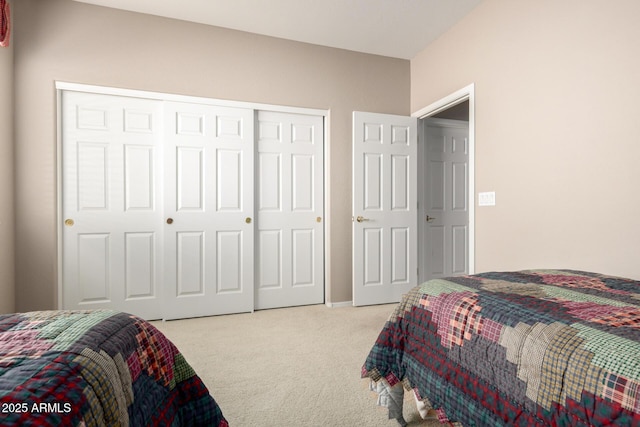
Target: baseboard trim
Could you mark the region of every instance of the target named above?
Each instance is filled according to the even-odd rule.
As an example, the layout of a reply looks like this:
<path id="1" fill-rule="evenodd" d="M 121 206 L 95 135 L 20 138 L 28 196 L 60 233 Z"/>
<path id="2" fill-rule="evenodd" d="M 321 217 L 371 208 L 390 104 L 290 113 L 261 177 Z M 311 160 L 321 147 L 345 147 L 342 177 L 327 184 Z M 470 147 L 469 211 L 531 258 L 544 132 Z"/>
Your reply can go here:
<path id="1" fill-rule="evenodd" d="M 345 307 L 349 306 L 349 307 L 353 306 L 353 302 L 351 301 L 344 301 L 342 302 L 326 302 L 325 305 L 330 308 L 334 308 Z"/>

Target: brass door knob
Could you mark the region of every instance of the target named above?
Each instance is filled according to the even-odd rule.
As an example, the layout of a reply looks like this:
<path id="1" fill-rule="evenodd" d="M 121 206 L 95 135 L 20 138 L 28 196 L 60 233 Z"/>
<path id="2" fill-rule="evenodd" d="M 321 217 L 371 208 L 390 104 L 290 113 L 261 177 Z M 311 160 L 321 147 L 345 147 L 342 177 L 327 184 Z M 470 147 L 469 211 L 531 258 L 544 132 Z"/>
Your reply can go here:
<path id="1" fill-rule="evenodd" d="M 250 217 L 247 217 L 245 220 L 246 223 L 249 224 L 253 221 L 252 220 Z"/>
<path id="2" fill-rule="evenodd" d="M 171 224 L 172 224 L 174 220 L 171 218 L 167 218 L 166 223 L 170 225 Z"/>
<path id="3" fill-rule="evenodd" d="M 74 225 L 75 224 L 73 219 L 66 219 L 64 222 L 65 225 L 70 227 Z"/>
<path id="4" fill-rule="evenodd" d="M 356 221 L 360 223 L 366 221 L 370 221 L 370 219 L 369 218 L 365 218 L 361 216 L 358 216 L 356 219 Z"/>

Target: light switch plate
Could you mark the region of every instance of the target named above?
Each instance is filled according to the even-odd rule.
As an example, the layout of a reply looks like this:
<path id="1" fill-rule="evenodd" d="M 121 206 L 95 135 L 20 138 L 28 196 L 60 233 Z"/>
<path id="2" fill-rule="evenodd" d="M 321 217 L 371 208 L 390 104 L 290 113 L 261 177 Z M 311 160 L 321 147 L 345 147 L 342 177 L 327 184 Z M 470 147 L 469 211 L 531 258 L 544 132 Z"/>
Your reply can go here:
<path id="1" fill-rule="evenodd" d="M 478 205 L 481 206 L 495 206 L 496 203 L 495 192 L 481 192 L 479 193 L 478 194 Z"/>

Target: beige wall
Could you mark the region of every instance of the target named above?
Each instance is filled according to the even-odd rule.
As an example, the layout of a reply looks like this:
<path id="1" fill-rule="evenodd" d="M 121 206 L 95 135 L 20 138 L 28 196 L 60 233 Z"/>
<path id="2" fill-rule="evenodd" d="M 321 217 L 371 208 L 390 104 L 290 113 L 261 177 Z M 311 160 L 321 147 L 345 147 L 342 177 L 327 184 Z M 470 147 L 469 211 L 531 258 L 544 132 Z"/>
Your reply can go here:
<path id="1" fill-rule="evenodd" d="M 410 95 L 410 62 L 292 42 L 168 19 L 103 8 L 65 0 L 20 0 L 15 6 L 16 184 L 17 232 L 16 257 L 16 307 L 19 311 L 54 308 L 57 296 L 56 139 L 56 108 L 54 80 L 253 102 L 324 109 L 330 110 L 329 149 L 330 184 L 330 249 L 329 302 L 351 301 L 351 190 L 349 185 L 351 178 L 351 111 L 356 110 L 408 114 Z"/>
<path id="2" fill-rule="evenodd" d="M 9 47 L 0 47 L 0 313 L 10 313 L 14 311 L 14 216 L 14 174 L 13 149 L 14 145 L 13 122 L 13 44 L 11 40 Z M 10 0 L 9 5 L 13 6 Z"/>
<path id="3" fill-rule="evenodd" d="M 478 271 L 529 268 L 561 267 L 597 271 L 640 279 L 640 193 L 637 188 L 640 177 L 640 25 L 640 1 L 618 0 L 613 3 L 600 0 L 542 0 L 533 2 L 504 0 L 485 0 L 459 24 L 411 61 L 411 110 L 415 111 L 471 83 L 475 83 L 476 133 L 476 191 L 496 191 L 497 206 L 477 208 L 476 263 Z"/>

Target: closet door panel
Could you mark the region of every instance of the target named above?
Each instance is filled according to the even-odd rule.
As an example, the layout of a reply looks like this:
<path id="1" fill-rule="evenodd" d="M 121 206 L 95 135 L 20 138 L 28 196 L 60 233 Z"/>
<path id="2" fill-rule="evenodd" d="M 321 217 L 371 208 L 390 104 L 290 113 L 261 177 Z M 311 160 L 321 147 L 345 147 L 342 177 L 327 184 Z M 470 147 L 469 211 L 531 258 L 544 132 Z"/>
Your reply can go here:
<path id="1" fill-rule="evenodd" d="M 253 110 L 174 102 L 165 102 L 165 147 L 164 188 L 165 293 L 165 319 L 172 319 L 253 311 L 254 253 L 254 173 Z"/>
<path id="2" fill-rule="evenodd" d="M 257 255 L 258 281 L 256 289 L 256 308 L 260 309 L 324 303 L 324 297 L 323 160 L 324 140 L 323 117 L 286 113 L 259 111 L 257 123 L 258 177 L 258 208 L 257 215 L 259 239 Z"/>
<path id="3" fill-rule="evenodd" d="M 116 309 L 148 319 L 172 319 L 245 312 L 257 309 L 324 303 L 324 120 L 322 116 L 259 111 L 252 109 L 61 90 L 61 250 L 62 308 L 69 309 Z"/>
<path id="4" fill-rule="evenodd" d="M 162 257 L 162 199 L 159 167 L 162 163 L 162 101 L 67 91 L 63 91 L 61 102 L 62 109 L 61 120 L 62 154 L 61 171 L 61 219 L 62 309 L 114 309 L 136 314 L 147 319 L 162 319 L 163 305 L 161 294 L 163 284 Z"/>

